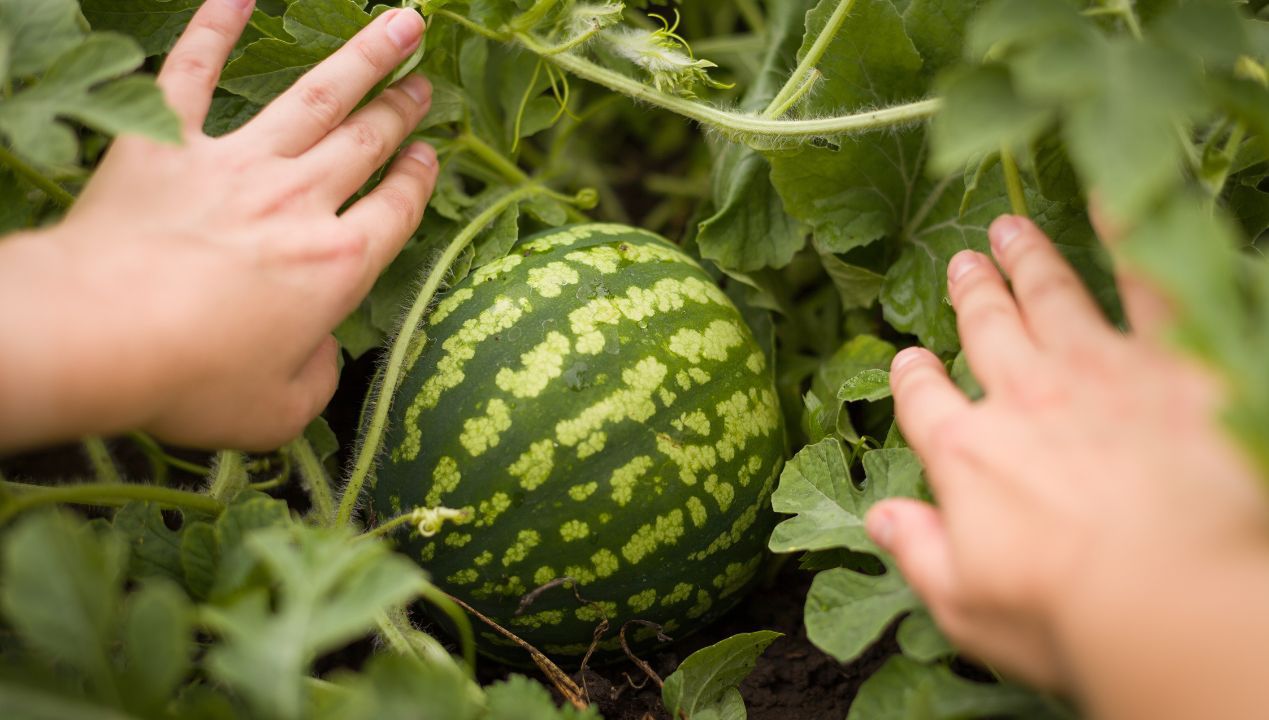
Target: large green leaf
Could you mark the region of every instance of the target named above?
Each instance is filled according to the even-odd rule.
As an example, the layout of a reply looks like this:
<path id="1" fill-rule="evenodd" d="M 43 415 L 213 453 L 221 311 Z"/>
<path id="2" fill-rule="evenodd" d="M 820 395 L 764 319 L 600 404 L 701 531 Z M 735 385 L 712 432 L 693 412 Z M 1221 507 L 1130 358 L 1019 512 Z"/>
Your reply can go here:
<path id="1" fill-rule="evenodd" d="M 818 647 L 841 662 L 850 662 L 862 655 L 901 614 L 920 608 L 920 601 L 895 569 L 887 565 L 887 572 L 879 576 L 868 575 L 844 568 L 825 570 L 815 577 L 806 601 L 805 622 L 808 638 Z"/>
<path id="2" fill-rule="evenodd" d="M 851 706 L 847 720 L 962 720 L 985 717 L 1015 718 L 1029 720 L 1072 719 L 1076 716 L 1058 702 L 1012 685 L 976 683 L 957 676 L 945 666 L 927 666 L 902 656 L 895 656 L 865 682 Z"/>
<path id="3" fill-rule="evenodd" d="M 0 83 L 7 84 L 14 78 L 25 78 L 43 72 L 59 57 L 79 44 L 85 35 L 85 30 L 80 24 L 80 14 L 76 0 L 0 0 Z"/>
<path id="4" fill-rule="evenodd" d="M 875 553 L 880 552 L 868 537 L 864 527 L 864 517 L 871 506 L 885 497 L 919 497 L 923 491 L 922 469 L 914 453 L 906 449 L 874 450 L 864 455 L 865 480 L 861 489 L 852 482 L 841 442 L 833 437 L 803 448 L 785 467 L 772 500 L 772 506 L 778 512 L 797 515 L 777 525 L 771 537 L 770 548 L 777 553 L 840 548 Z"/>
<path id="5" fill-rule="evenodd" d="M 168 142 L 181 142 L 180 121 L 167 106 L 162 94 L 151 80 L 140 77 L 123 77 L 140 66 L 144 55 L 133 41 L 121 35 L 100 33 L 89 36 L 85 41 L 62 54 L 52 63 L 42 78 L 0 104 L 0 134 L 5 135 L 17 152 L 42 165 L 69 165 L 76 160 L 79 145 L 74 132 L 62 119 L 72 119 L 106 134 L 137 133 Z"/>

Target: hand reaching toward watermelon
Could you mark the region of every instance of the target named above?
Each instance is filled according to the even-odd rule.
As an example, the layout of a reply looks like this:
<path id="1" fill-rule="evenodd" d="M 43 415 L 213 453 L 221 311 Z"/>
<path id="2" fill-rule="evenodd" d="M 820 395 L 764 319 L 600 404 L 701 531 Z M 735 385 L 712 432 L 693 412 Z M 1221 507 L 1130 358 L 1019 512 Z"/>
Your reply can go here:
<path id="1" fill-rule="evenodd" d="M 895 556 L 904 574 L 955 643 L 1001 670 L 1052 689 L 1073 693 L 1097 717 L 1252 717 L 1263 711 L 1266 686 L 1255 678 L 1264 670 L 1269 626 L 1244 620 L 1261 616 L 1269 597 L 1269 508 L 1261 481 L 1220 423 L 1224 387 L 1209 372 L 1172 352 L 1165 338 L 1168 303 L 1131 273 L 1118 278 L 1132 333 L 1124 336 L 1106 322 L 1076 276 L 1036 226 L 1021 218 L 1005 217 L 991 227 L 992 252 L 1011 280 L 1012 291 L 988 257 L 966 250 L 949 266 L 949 287 L 967 357 L 987 396 L 973 404 L 952 384 L 937 357 L 917 348 L 894 358 L 892 380 L 898 418 L 906 438 L 924 460 L 939 507 L 902 499 L 880 503 L 867 518 L 871 535 Z"/>
<path id="2" fill-rule="evenodd" d="M 291 439 L 325 406 L 337 383 L 337 345 L 329 333 L 364 297 L 381 271 L 417 227 L 436 180 L 436 154 L 425 144 L 410 145 L 395 161 L 378 187 L 340 213 L 341 207 L 393 154 L 430 108 L 430 85 L 421 76 L 409 76 L 358 110 L 361 99 L 418 47 L 424 28 L 418 13 L 404 10 L 386 12 L 237 132 L 215 139 L 201 132 L 221 68 L 251 15 L 251 0 L 211 0 L 202 6 L 163 67 L 158 82 L 185 124 L 185 143 L 177 148 L 134 137 L 118 140 L 64 222 L 52 230 L 7 240 L 0 252 L 0 283 L 8 303 L 40 298 L 38 305 L 0 319 L 2 337 L 19 339 L 0 358 L 0 444 L 13 447 L 140 427 L 174 443 L 265 450 Z"/>

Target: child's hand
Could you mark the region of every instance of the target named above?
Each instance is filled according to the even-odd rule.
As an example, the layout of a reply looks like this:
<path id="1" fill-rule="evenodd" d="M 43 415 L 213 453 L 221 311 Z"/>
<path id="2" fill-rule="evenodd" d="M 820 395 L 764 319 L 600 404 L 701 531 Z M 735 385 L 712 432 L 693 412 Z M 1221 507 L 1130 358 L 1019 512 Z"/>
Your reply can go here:
<path id="1" fill-rule="evenodd" d="M 337 347 L 330 331 L 355 308 L 418 225 L 436 181 L 436 155 L 428 145 L 412 145 L 396 161 L 376 189 L 340 214 L 341 206 L 385 163 L 429 110 L 431 89 L 425 79 L 412 75 L 353 113 L 364 96 L 418 47 L 424 28 L 422 18 L 414 11 L 390 10 L 305 76 L 243 128 L 225 137 L 210 139 L 201 131 L 221 69 L 251 14 L 251 0 L 207 0 L 164 64 L 158 81 L 185 124 L 185 144 L 179 148 L 132 137 L 118 140 L 62 225 L 51 234 L 25 240 L 58 244 L 58 274 L 70 278 L 71 298 L 64 310 L 81 324 L 95 324 L 82 339 L 59 338 L 59 347 L 32 348 L 32 360 L 76 352 L 85 387 L 62 389 L 62 413 L 43 434 L 28 413 L 11 432 L 0 432 L 11 443 L 40 442 L 68 432 L 104 432 L 142 427 L 169 441 L 195 446 L 270 449 L 294 437 L 327 403 L 337 384 Z M 96 407 L 97 417 L 66 426 L 67 413 L 89 414 Z"/>
<path id="2" fill-rule="evenodd" d="M 1092 694 L 1089 675 L 1127 653 L 1144 653 L 1135 663 L 1168 662 L 1182 670 L 1181 658 L 1169 654 L 1170 642 L 1186 649 L 1175 624 L 1201 618 L 1191 631 L 1208 635 L 1234 658 L 1249 641 L 1263 642 L 1263 622 L 1241 627 L 1248 614 L 1233 614 L 1234 638 L 1224 637 L 1217 607 L 1226 594 L 1269 600 L 1262 591 L 1269 568 L 1269 515 L 1261 482 L 1218 421 L 1224 389 L 1208 372 L 1170 351 L 1160 337 L 1168 305 L 1136 277 L 1120 277 L 1120 286 L 1134 334 L 1126 337 L 1111 327 L 1049 240 L 1028 220 L 1005 217 L 991 228 L 992 251 L 1012 282 L 1012 293 L 989 257 L 966 251 L 949 265 L 950 293 L 967 357 L 987 396 L 973 404 L 952 384 L 938 359 L 925 350 L 907 349 L 894 359 L 892 381 L 898 418 L 905 436 L 925 463 L 938 508 L 905 499 L 880 503 L 868 516 L 869 533 L 895 556 L 903 573 L 948 634 L 962 648 L 1001 669 L 1047 687 Z M 1120 683 L 1120 695 L 1134 701 L 1131 674 L 1120 668 L 1099 681 Z"/>

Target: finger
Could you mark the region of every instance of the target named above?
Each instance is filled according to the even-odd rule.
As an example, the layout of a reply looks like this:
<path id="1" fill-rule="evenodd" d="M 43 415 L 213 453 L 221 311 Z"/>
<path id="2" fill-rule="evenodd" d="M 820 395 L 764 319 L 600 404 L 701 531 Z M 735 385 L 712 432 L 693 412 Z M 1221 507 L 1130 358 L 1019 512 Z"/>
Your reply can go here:
<path id="1" fill-rule="evenodd" d="M 290 392 L 292 399 L 289 415 L 284 421 L 283 435 L 289 435 L 288 441 L 299 435 L 308 424 L 326 408 L 335 392 L 339 380 L 338 364 L 339 344 L 333 336 L 327 335 L 300 368 L 291 383 Z"/>
<path id="2" fill-rule="evenodd" d="M 1090 217 L 1097 235 L 1111 252 L 1114 259 L 1116 282 L 1126 318 L 1134 333 L 1145 338 L 1157 338 L 1174 317 L 1174 310 L 1164 295 L 1147 279 L 1133 270 L 1131 264 L 1117 252 L 1125 232 L 1106 216 L 1095 198 L 1090 204 Z"/>
<path id="3" fill-rule="evenodd" d="M 405 138 L 420 122 L 430 106 L 431 84 L 420 76 L 412 75 L 385 92 L 330 134 L 301 159 L 305 174 L 314 178 L 319 193 L 337 208 L 359 189 L 374 172 L 384 164 Z"/>
<path id="4" fill-rule="evenodd" d="M 1002 216 L 993 223 L 989 231 L 994 254 L 1012 281 L 1012 287 L 1026 325 L 1034 341 L 1040 346 L 1061 350 L 1085 346 L 1099 334 L 1109 332 L 1109 327 L 1079 278 L 1043 232 L 1028 219 L 1015 216 Z"/>
<path id="5" fill-rule="evenodd" d="M 1018 310 L 1017 304 L 994 265 L 985 255 L 971 251 L 963 251 L 954 257 L 948 267 L 949 294 L 957 315 L 957 323 L 964 351 L 975 376 L 989 395 L 1015 383 L 1019 375 L 1028 373 L 1034 368 L 1035 350 Z"/>
<path id="6" fill-rule="evenodd" d="M 950 543 L 941 517 L 936 509 L 927 503 L 914 500 L 896 498 L 880 502 L 869 511 L 864 522 L 871 539 L 894 557 L 901 573 L 908 583 L 929 608 L 937 609 L 948 605 L 956 587 Z"/>
<path id="7" fill-rule="evenodd" d="M 156 81 L 163 91 L 168 102 L 180 117 L 188 133 L 200 132 L 209 110 L 213 92 L 229 55 L 251 16 L 255 0 L 207 0 L 196 13 L 164 63 Z"/>
<path id="8" fill-rule="evenodd" d="M 917 453 L 928 461 L 938 432 L 959 414 L 966 412 L 971 406 L 969 400 L 955 387 L 938 358 L 928 351 L 918 348 L 908 348 L 897 354 L 892 362 L 890 381 L 895 404 L 896 417 L 905 438 Z"/>
<path id="9" fill-rule="evenodd" d="M 419 45 L 424 27 L 422 17 L 414 10 L 394 10 L 380 16 L 324 61 L 311 70 L 264 110 L 243 130 L 251 136 L 251 140 L 284 157 L 295 157 L 309 149 L 343 121 L 369 91 L 411 53 Z"/>
<path id="10" fill-rule="evenodd" d="M 417 143 L 406 149 L 394 163 L 381 184 L 341 215 L 341 221 L 366 243 L 369 262 L 358 289 L 358 297 L 368 291 L 381 271 L 391 262 L 418 227 L 436 184 L 437 163 L 435 150 L 427 144 Z"/>

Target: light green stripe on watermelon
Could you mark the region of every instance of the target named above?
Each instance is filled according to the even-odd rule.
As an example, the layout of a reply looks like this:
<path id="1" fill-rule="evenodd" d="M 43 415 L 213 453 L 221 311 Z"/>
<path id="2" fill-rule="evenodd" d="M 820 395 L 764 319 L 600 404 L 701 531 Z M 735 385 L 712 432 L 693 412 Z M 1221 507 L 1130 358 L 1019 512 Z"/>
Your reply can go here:
<path id="1" fill-rule="evenodd" d="M 572 588 L 558 587 L 539 594 L 515 626 L 525 639 L 544 647 L 588 647 L 598 617 L 617 624 L 636 617 L 668 626 L 722 612 L 735 598 L 723 592 L 744 585 L 762 554 L 772 520 L 768 505 L 771 483 L 783 460 L 783 426 L 773 385 L 760 349 L 733 305 L 697 264 L 676 248 L 649 233 L 608 225 L 567 228 L 523 241 L 506 262 L 458 283 L 436 308 L 446 313 L 428 329 L 429 341 L 397 391 L 388 438 L 390 460 L 380 469 L 371 504 L 383 518 L 400 508 L 447 506 L 471 511 L 469 523 L 445 527 L 435 543 L 403 537 L 413 557 L 432 552 L 425 564 L 442 587 L 504 624 L 512 621 L 524 593 L 561 577 L 573 578 L 582 597 L 600 604 L 580 606 Z M 486 642 L 485 652 L 516 661 L 512 652 Z M 433 478 L 443 461 L 448 469 Z"/>

